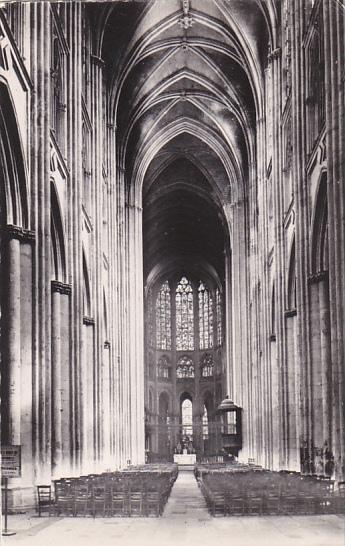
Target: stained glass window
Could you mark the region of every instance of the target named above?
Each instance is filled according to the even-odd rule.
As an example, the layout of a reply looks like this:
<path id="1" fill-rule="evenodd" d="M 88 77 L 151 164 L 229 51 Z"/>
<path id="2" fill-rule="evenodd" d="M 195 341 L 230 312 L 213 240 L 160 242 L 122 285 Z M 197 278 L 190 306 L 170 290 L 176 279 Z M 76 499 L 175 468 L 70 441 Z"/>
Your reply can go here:
<path id="1" fill-rule="evenodd" d="M 212 377 L 213 375 L 214 364 L 212 355 L 208 353 L 207 353 L 202 357 L 201 364 L 201 376 L 204 377 Z"/>
<path id="2" fill-rule="evenodd" d="M 157 348 L 164 350 L 171 350 L 171 313 L 170 290 L 168 281 L 165 281 L 162 285 L 157 297 L 156 304 L 156 340 Z"/>
<path id="3" fill-rule="evenodd" d="M 209 432 L 208 427 L 208 414 L 206 406 L 204 404 L 204 409 L 202 421 L 203 434 L 203 438 L 204 440 L 208 439 Z"/>
<path id="4" fill-rule="evenodd" d="M 205 349 L 213 347 L 213 303 L 211 295 L 207 287 L 200 281 L 198 292 L 199 310 L 199 343 L 200 349 Z"/>
<path id="5" fill-rule="evenodd" d="M 217 288 L 216 291 L 216 303 L 217 323 L 217 344 L 218 346 L 222 345 L 222 339 L 223 335 L 222 328 L 222 301 L 221 294 L 219 288 Z"/>
<path id="6" fill-rule="evenodd" d="M 194 327 L 193 304 L 193 291 L 190 283 L 186 277 L 182 277 L 176 289 L 176 350 L 194 350 Z"/>
<path id="7" fill-rule="evenodd" d="M 192 401 L 188 399 L 185 399 L 182 404 L 181 410 L 182 414 L 182 432 L 184 436 L 189 436 L 187 437 L 191 438 L 193 434 L 193 426 L 192 405 Z"/>
<path id="8" fill-rule="evenodd" d="M 160 357 L 158 363 L 157 370 L 157 374 L 159 378 L 164 379 L 170 379 L 171 375 L 171 370 L 170 363 L 168 357 L 164 355 L 164 356 Z"/>
<path id="9" fill-rule="evenodd" d="M 177 363 L 176 374 L 178 379 L 189 378 L 194 378 L 195 374 L 195 370 L 193 360 L 187 356 L 184 356 L 179 359 Z"/>

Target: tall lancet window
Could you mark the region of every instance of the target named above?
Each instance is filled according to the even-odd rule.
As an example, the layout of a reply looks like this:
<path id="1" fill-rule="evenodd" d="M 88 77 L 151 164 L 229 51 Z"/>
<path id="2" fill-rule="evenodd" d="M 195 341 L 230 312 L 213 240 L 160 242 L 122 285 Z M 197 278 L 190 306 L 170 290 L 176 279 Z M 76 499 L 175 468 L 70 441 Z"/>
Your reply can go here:
<path id="1" fill-rule="evenodd" d="M 194 350 L 194 327 L 193 304 L 193 291 L 190 283 L 186 277 L 182 277 L 176 289 L 176 350 Z"/>
<path id="2" fill-rule="evenodd" d="M 222 339 L 223 335 L 222 328 L 222 303 L 221 294 L 219 288 L 217 288 L 216 291 L 216 304 L 217 324 L 217 344 L 218 346 L 222 345 Z"/>
<path id="3" fill-rule="evenodd" d="M 170 290 L 168 281 L 165 281 L 162 285 L 157 297 L 156 302 L 156 343 L 158 349 L 167 350 L 171 350 L 171 311 Z"/>
<path id="4" fill-rule="evenodd" d="M 190 440 L 193 435 L 193 405 L 191 400 L 187 399 L 185 399 L 182 404 L 181 410 L 182 414 L 182 432 L 184 436 L 189 436 Z"/>
<path id="5" fill-rule="evenodd" d="M 213 347 L 213 303 L 211 295 L 207 287 L 200 281 L 198 292 L 199 308 L 199 343 L 200 349 L 205 349 Z"/>

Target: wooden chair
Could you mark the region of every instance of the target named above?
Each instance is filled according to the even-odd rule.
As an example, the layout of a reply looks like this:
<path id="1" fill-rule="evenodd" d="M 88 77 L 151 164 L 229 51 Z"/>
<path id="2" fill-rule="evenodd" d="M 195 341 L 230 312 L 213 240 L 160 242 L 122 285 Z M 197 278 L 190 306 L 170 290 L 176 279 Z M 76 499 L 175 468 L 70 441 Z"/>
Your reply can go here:
<path id="1" fill-rule="evenodd" d="M 245 511 L 245 498 L 243 494 L 239 491 L 233 489 L 227 493 L 225 497 L 225 501 L 226 505 L 225 506 L 227 515 L 243 515 Z"/>
<path id="2" fill-rule="evenodd" d="M 270 484 L 266 489 L 264 493 L 263 502 L 263 513 L 271 515 L 276 514 L 280 514 L 281 510 L 280 501 L 280 487 L 276 484 Z"/>
<path id="3" fill-rule="evenodd" d="M 226 514 L 226 510 L 225 508 L 226 504 L 225 495 L 223 491 L 213 491 L 211 495 L 211 514 L 215 517 L 219 515 L 225 516 Z"/>
<path id="4" fill-rule="evenodd" d="M 68 479 L 63 479 L 54 481 L 55 487 L 56 511 L 59 516 L 61 512 L 67 514 L 75 516 L 74 488 L 75 480 Z"/>
<path id="5" fill-rule="evenodd" d="M 262 515 L 263 509 L 263 497 L 260 491 L 259 492 L 256 488 L 253 490 L 249 490 L 246 492 L 245 505 L 245 510 L 246 514 L 255 514 Z"/>
<path id="6" fill-rule="evenodd" d="M 142 516 L 143 514 L 143 492 L 140 486 L 138 485 L 132 485 L 134 486 L 130 486 L 129 493 L 129 516 L 135 515 L 138 516 Z"/>
<path id="7" fill-rule="evenodd" d="M 106 512 L 107 498 L 107 494 L 105 482 L 102 480 L 93 480 L 92 484 L 91 501 L 93 517 L 95 517 L 97 510 L 101 512 L 103 517 L 105 517 Z"/>
<path id="8" fill-rule="evenodd" d="M 128 496 L 125 484 L 121 479 L 117 480 L 114 480 L 111 486 L 110 499 L 110 512 L 112 516 L 118 515 L 123 516 L 128 515 Z"/>
<path id="9" fill-rule="evenodd" d="M 144 498 L 144 512 L 146 516 L 152 515 L 158 517 L 162 514 L 164 503 L 163 498 L 160 491 L 160 486 L 154 486 L 154 484 L 147 484 L 145 489 Z"/>
<path id="10" fill-rule="evenodd" d="M 91 503 L 90 486 L 87 479 L 83 480 L 79 480 L 75 485 L 74 494 L 74 515 L 76 516 L 81 515 L 86 516 L 89 511 L 91 507 L 90 505 Z"/>
<path id="11" fill-rule="evenodd" d="M 54 501 L 52 497 L 51 485 L 37 485 L 37 506 L 38 516 L 41 517 L 43 511 L 47 511 L 49 516 L 51 515 L 51 511 L 55 509 L 55 505 Z"/>

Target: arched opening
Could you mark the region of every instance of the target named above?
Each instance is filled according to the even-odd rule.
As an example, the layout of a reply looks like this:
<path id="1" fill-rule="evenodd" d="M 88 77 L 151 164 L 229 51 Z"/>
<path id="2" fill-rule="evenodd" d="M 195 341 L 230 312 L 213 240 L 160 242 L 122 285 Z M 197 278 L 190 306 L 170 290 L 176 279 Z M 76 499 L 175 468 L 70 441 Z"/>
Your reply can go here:
<path id="1" fill-rule="evenodd" d="M 85 253 L 83 253 L 83 313 L 84 317 L 91 317 L 91 298 L 90 285 L 89 274 L 86 260 Z"/>
<path id="2" fill-rule="evenodd" d="M 229 244 L 224 217 L 217 205 L 210 197 L 212 182 L 206 178 L 204 170 L 200 170 L 191 159 L 181 156 L 159 167 L 152 165 L 144 183 L 144 207 L 143 226 L 145 295 L 146 377 L 148 387 L 156 391 L 162 383 L 169 384 L 173 398 L 172 404 L 175 408 L 180 406 L 179 398 L 182 392 L 192 392 L 199 421 L 202 404 L 201 386 L 212 391 L 216 377 L 219 382 L 225 382 L 225 368 L 226 348 L 223 337 L 225 278 L 224 248 Z M 193 435 L 193 448 L 201 455 L 204 451 L 202 432 L 198 424 L 197 433 Z M 175 429 L 171 439 L 173 451 L 182 438 Z M 152 377 L 151 369 L 152 357 L 156 365 L 156 374 Z"/>
<path id="3" fill-rule="evenodd" d="M 295 242 L 295 238 L 294 238 L 291 246 L 289 266 L 288 275 L 288 286 L 287 301 L 287 305 L 288 309 L 293 310 L 297 309 L 296 308 L 296 259 Z"/>
<path id="4" fill-rule="evenodd" d="M 21 444 L 21 408 L 24 399 L 29 404 L 25 409 L 26 415 L 30 415 L 29 403 L 22 389 L 22 369 L 24 365 L 29 365 L 27 360 L 30 359 L 32 327 L 31 315 L 32 288 L 31 253 L 30 243 L 21 236 L 29 226 L 29 218 L 27 170 L 16 112 L 9 89 L 1 79 L 0 84 L 0 252 L 0 352 L 1 374 L 1 440 L 4 445 Z"/>
<path id="5" fill-rule="evenodd" d="M 298 387 L 300 371 L 298 367 L 298 360 L 296 339 L 297 329 L 297 322 L 296 318 L 297 314 L 296 287 L 296 251 L 295 236 L 293 233 L 288 265 L 286 306 L 285 317 L 285 327 L 287 343 L 286 350 L 286 373 L 289 386 L 286 397 L 285 421 L 289 431 L 289 437 L 287 441 L 287 452 L 286 457 L 288 466 L 299 471 L 299 442 L 298 433 L 299 427 L 298 396 Z"/>
<path id="6" fill-rule="evenodd" d="M 52 251 L 52 265 L 53 279 L 64 282 L 66 277 L 66 264 L 65 249 L 64 232 L 61 211 L 59 201 L 54 182 L 52 180 L 51 185 L 51 235 L 52 243 L 51 247 Z"/>
<path id="7" fill-rule="evenodd" d="M 311 233 L 311 274 L 309 278 L 310 324 L 311 371 L 312 377 L 311 381 L 312 389 L 311 395 L 312 405 L 312 413 L 315 420 L 312 446 L 302 452 L 302 469 L 307 473 L 316 474 L 329 477 L 333 474 L 334 468 L 333 438 L 331 421 L 332 409 L 332 384 L 330 380 L 332 376 L 330 304 L 329 270 L 328 212 L 327 185 L 327 175 L 324 171 L 320 178 L 313 214 L 313 221 Z"/>
<path id="8" fill-rule="evenodd" d="M 185 393 L 181 396 L 180 409 L 181 435 L 181 441 L 182 447 L 187 453 L 192 451 L 193 447 L 193 403 L 192 398 L 189 394 Z"/>
<path id="9" fill-rule="evenodd" d="M 18 125 L 15 112 L 8 89 L 1 81 L 0 83 L 0 153 L 1 193 L 1 207 L 4 217 L 4 223 L 25 228 L 29 228 L 29 219 L 26 170 L 21 141 L 18 130 Z"/>
<path id="10" fill-rule="evenodd" d="M 109 55 L 110 50 L 118 50 L 122 40 L 118 32 L 104 32 L 101 55 L 108 66 L 119 70 L 109 83 L 112 90 L 109 109 L 117 128 L 117 155 L 120 161 L 119 182 L 123 186 L 127 208 L 125 229 L 128 245 L 128 261 L 131 277 L 128 287 L 128 326 L 134 341 L 129 347 L 126 365 L 133 370 L 132 377 L 145 377 L 145 392 L 152 388 L 158 400 L 162 387 L 169 392 L 173 420 L 177 418 L 181 392 L 191 392 L 198 422 L 196 449 L 203 451 L 200 423 L 203 390 L 228 392 L 232 376 L 239 379 L 247 350 L 245 337 L 247 296 L 246 288 L 247 220 L 250 216 L 247 206 L 247 180 L 251 185 L 252 167 L 256 161 L 256 119 L 262 119 L 261 62 L 266 60 L 270 38 L 264 14 L 257 4 L 253 4 L 255 20 L 260 22 L 261 48 L 252 51 L 226 5 L 219 10 L 213 2 L 205 3 L 200 11 L 194 6 L 199 28 L 206 39 L 203 44 L 194 36 L 184 32 L 179 23 L 182 7 L 173 3 L 165 3 L 163 19 L 154 1 L 141 15 L 139 26 L 134 23 L 132 8 L 126 5 L 120 15 L 110 8 L 107 14 L 107 26 L 118 29 L 123 24 L 133 32 L 122 59 Z M 140 316 L 140 295 L 145 294 L 144 317 Z M 166 356 L 171 364 L 171 376 L 161 362 Z M 234 308 L 241 309 L 238 319 L 230 326 Z M 139 418 L 137 405 L 132 413 L 133 427 Z M 201 350 L 211 354 L 205 366 L 202 360 Z M 242 397 L 240 386 L 233 384 L 233 389 Z M 144 360 L 141 349 L 144 336 Z M 232 336 L 239 337 L 232 346 Z M 229 234 L 234 234 L 234 247 Z M 152 16 L 157 22 L 153 30 Z"/>

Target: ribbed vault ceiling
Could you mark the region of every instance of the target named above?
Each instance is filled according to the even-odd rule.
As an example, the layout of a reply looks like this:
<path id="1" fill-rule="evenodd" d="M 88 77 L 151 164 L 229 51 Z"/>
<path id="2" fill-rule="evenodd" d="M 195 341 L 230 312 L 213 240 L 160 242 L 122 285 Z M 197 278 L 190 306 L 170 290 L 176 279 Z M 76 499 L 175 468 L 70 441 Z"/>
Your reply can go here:
<path id="1" fill-rule="evenodd" d="M 188 260 L 192 264 L 203 264 L 223 277 L 224 269 L 224 247 L 228 239 L 222 205 L 245 196 L 251 162 L 255 159 L 256 120 L 262 115 L 262 77 L 270 42 L 269 22 L 274 16 L 274 0 L 166 0 L 138 1 L 90 5 L 90 16 L 98 19 L 98 35 L 99 53 L 105 61 L 110 95 L 109 113 L 116 125 L 117 157 L 125 174 L 129 203 L 144 207 L 144 270 L 146 278 L 154 271 Z"/>

